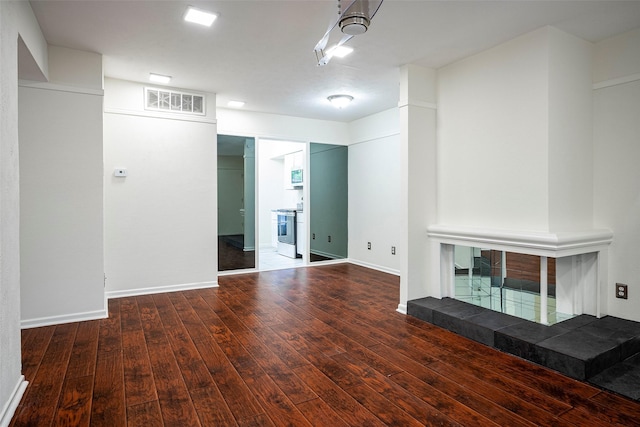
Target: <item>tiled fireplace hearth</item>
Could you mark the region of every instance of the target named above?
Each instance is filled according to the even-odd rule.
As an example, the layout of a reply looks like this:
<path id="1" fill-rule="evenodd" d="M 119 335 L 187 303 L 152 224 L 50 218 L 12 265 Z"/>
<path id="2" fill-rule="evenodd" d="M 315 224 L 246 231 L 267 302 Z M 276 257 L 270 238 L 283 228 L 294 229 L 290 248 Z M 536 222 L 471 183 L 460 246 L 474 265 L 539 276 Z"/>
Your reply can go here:
<path id="1" fill-rule="evenodd" d="M 613 238 L 610 230 L 592 230 L 580 232 L 547 233 L 500 231 L 436 225 L 428 228 L 428 238 L 438 245 L 440 258 L 440 298 L 428 297 L 407 301 L 407 314 L 500 350 L 558 371 L 576 379 L 585 380 L 640 401 L 640 390 L 636 388 L 640 376 L 640 323 L 607 316 L 608 281 L 608 248 Z M 534 322 L 455 299 L 455 265 L 454 248 L 457 245 L 540 256 L 540 322 Z M 555 298 L 558 309 L 574 317 L 549 326 L 546 321 L 547 275 L 547 258 L 556 258 Z"/>
<path id="2" fill-rule="evenodd" d="M 454 249 L 455 245 L 467 246 L 500 251 L 540 256 L 540 323 L 547 324 L 547 258 L 556 258 L 556 306 L 558 311 L 572 315 L 588 314 L 597 317 L 606 314 L 606 299 L 608 248 L 613 236 L 610 230 L 593 230 L 578 232 L 553 233 L 508 231 L 434 225 L 428 228 L 428 238 L 438 244 L 440 253 L 440 275 L 441 297 L 455 297 L 455 268 Z"/>

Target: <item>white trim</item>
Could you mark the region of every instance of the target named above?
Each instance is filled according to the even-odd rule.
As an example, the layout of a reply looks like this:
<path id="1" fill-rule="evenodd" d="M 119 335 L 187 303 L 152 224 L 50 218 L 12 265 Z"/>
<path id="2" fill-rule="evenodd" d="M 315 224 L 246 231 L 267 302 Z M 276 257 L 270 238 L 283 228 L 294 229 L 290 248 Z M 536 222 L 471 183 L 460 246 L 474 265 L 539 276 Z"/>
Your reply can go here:
<path id="1" fill-rule="evenodd" d="M 24 393 L 28 384 L 23 374 L 19 376 L 18 381 L 11 394 L 9 399 L 0 413 L 0 427 L 8 427 L 12 419 Z"/>
<path id="2" fill-rule="evenodd" d="M 256 273 L 262 271 L 269 271 L 268 269 L 266 270 L 260 270 L 254 267 L 254 268 L 239 269 L 233 270 L 227 270 L 219 271 L 218 273 L 218 277 L 229 276 L 231 275 L 242 274 Z M 281 269 L 294 268 L 299 266 L 294 266 L 296 267 L 277 267 L 273 269 Z"/>
<path id="3" fill-rule="evenodd" d="M 336 258 L 338 259 L 334 259 L 319 261 L 311 261 L 307 264 L 299 267 L 310 267 L 326 265 L 341 264 L 350 262 L 348 258 Z"/>
<path id="4" fill-rule="evenodd" d="M 27 319 L 21 320 L 21 329 L 26 329 L 44 326 L 54 325 L 77 322 L 108 318 L 108 311 L 105 307 L 105 309 L 88 312 L 85 312 L 44 317 L 32 319 Z"/>
<path id="5" fill-rule="evenodd" d="M 399 304 L 396 310 L 398 312 L 402 314 L 407 315 L 407 305 L 405 304 Z"/>
<path id="6" fill-rule="evenodd" d="M 145 111 L 132 110 L 112 108 L 104 108 L 104 114 L 111 114 L 143 117 L 192 122 L 211 124 L 217 124 L 217 120 L 197 115 L 189 115 L 182 113 L 179 114 L 165 113 L 153 110 Z"/>
<path id="7" fill-rule="evenodd" d="M 640 80 L 640 73 L 638 73 L 618 78 L 606 80 L 593 84 L 593 89 L 595 90 L 614 86 L 628 83 Z"/>
<path id="8" fill-rule="evenodd" d="M 20 80 L 18 84 L 19 87 L 47 90 L 63 92 L 76 93 L 89 95 L 104 96 L 104 90 L 100 89 L 94 89 L 79 87 L 48 83 L 49 82 L 37 82 L 24 80 Z"/>
<path id="9" fill-rule="evenodd" d="M 398 108 L 400 108 L 408 106 L 415 106 L 420 107 L 437 110 L 437 104 L 420 101 L 412 99 L 401 99 L 398 103 Z"/>
<path id="10" fill-rule="evenodd" d="M 503 250 L 541 256 L 547 256 L 556 258 L 600 251 L 608 246 L 613 241 L 613 233 L 607 229 L 590 230 L 579 232 L 537 232 L 482 229 L 441 225 L 432 225 L 427 228 L 427 235 L 441 243 L 454 244 L 460 244 L 499 250 Z"/>
<path id="11" fill-rule="evenodd" d="M 374 264 L 369 263 L 364 261 L 357 260 L 349 258 L 348 261 L 353 264 L 364 267 L 390 274 L 397 276 L 400 276 L 400 271 L 395 269 L 390 269 L 390 268 Z"/>
<path id="12" fill-rule="evenodd" d="M 391 131 L 393 132 L 383 134 L 367 139 L 359 140 L 355 141 L 351 141 L 348 146 L 349 147 L 361 144 L 367 144 L 365 143 L 375 142 L 381 139 L 383 139 L 395 136 L 400 136 L 400 132 L 398 131 Z"/>
<path id="13" fill-rule="evenodd" d="M 113 291 L 106 292 L 107 299 L 119 298 L 124 297 L 143 295 L 163 293 L 199 289 L 219 287 L 217 280 L 210 282 L 201 282 L 182 284 L 171 285 L 154 287 L 133 289 Z"/>
<path id="14" fill-rule="evenodd" d="M 341 260 L 346 258 L 339 255 L 332 254 L 327 252 L 315 250 L 309 250 L 310 254 L 322 256 L 328 258 L 332 260 Z"/>

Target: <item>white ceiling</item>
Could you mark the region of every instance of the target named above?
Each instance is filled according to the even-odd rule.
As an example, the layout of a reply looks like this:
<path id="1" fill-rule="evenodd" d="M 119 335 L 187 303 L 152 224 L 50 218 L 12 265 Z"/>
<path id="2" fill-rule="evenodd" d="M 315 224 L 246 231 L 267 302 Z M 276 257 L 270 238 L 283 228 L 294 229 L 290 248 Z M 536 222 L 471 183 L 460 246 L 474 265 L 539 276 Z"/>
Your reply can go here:
<path id="1" fill-rule="evenodd" d="M 246 110 L 330 120 L 349 121 L 396 106 L 399 98 L 399 66 L 409 63 L 438 68 L 545 25 L 551 25 L 589 41 L 596 42 L 640 26 L 640 1 L 562 1 L 546 0 L 526 1 L 384 0 L 367 33 L 353 38 L 348 44 L 356 50 L 344 59 L 334 58 L 326 67 L 317 67 L 313 49 L 337 11 L 336 0 L 294 0 L 142 1 L 49 0 L 30 1 L 48 44 L 102 53 L 105 76 L 146 83 L 150 72 L 174 76 L 170 86 L 217 93 L 219 107 L 225 107 L 228 100 L 246 100 Z M 219 18 L 211 28 L 199 27 L 181 20 L 188 5 L 219 13 Z M 329 105 L 325 97 L 338 93 L 354 95 L 354 102 L 347 109 L 338 110 Z"/>

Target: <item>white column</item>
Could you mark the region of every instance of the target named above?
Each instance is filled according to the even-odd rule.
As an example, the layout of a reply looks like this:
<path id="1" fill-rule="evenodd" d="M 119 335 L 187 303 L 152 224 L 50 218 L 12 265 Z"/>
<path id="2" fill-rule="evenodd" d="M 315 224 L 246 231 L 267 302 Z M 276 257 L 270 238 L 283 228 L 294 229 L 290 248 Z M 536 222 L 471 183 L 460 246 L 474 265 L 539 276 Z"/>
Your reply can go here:
<path id="1" fill-rule="evenodd" d="M 547 325 L 548 323 L 548 287 L 547 278 L 548 264 L 548 260 L 546 256 L 541 256 L 540 259 L 540 323 Z"/>
<path id="2" fill-rule="evenodd" d="M 402 188 L 401 200 L 403 216 L 401 246 L 399 253 L 403 254 L 400 269 L 400 297 L 398 312 L 406 313 L 407 301 L 427 296 L 442 297 L 443 293 L 440 277 L 440 247 L 438 243 L 429 241 L 426 230 L 428 225 L 436 223 L 436 104 L 436 74 L 435 70 L 408 64 L 400 68 L 400 93 L 399 110 L 400 116 Z"/>

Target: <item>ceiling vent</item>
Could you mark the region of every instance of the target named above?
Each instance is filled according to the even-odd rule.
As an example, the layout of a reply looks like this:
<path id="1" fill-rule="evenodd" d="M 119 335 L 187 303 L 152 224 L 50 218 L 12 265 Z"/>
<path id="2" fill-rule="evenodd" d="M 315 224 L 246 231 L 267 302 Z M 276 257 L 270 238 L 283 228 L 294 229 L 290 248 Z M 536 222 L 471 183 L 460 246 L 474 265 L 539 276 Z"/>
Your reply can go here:
<path id="1" fill-rule="evenodd" d="M 153 111 L 172 112 L 200 115 L 205 115 L 205 95 L 153 88 L 145 88 L 145 109 Z"/>

